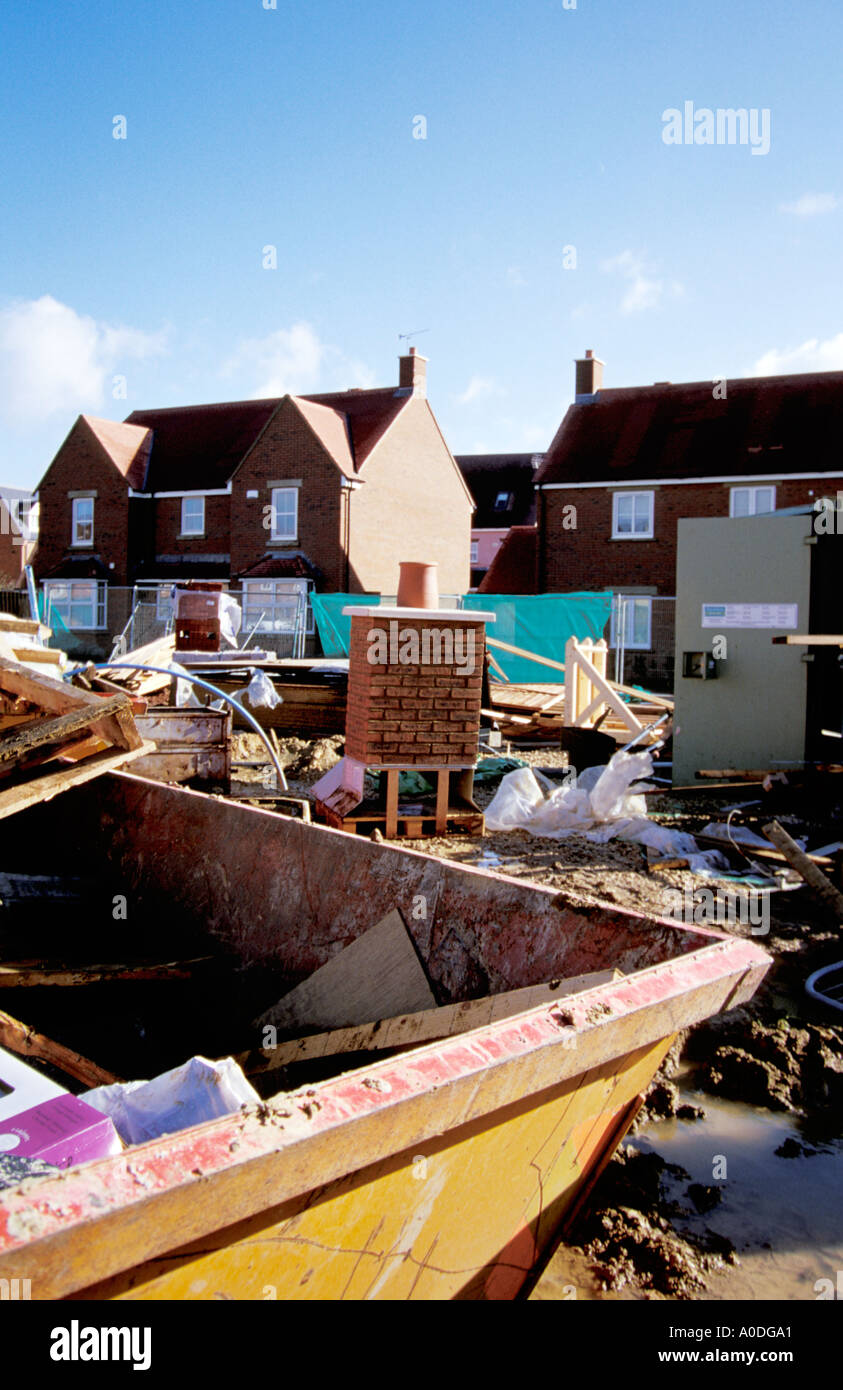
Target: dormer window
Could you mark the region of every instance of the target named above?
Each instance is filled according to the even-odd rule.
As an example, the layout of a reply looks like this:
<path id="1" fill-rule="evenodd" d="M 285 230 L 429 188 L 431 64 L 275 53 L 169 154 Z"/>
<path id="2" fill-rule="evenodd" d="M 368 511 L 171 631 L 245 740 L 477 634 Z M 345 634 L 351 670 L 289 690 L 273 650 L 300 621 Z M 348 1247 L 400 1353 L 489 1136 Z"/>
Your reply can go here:
<path id="1" fill-rule="evenodd" d="M 203 536 L 205 532 L 205 496 L 184 496 L 181 503 L 181 533 L 182 537 L 197 536 Z"/>
<path id="2" fill-rule="evenodd" d="M 90 547 L 94 544 L 94 499 L 90 497 L 79 497 L 72 500 L 72 545 Z"/>

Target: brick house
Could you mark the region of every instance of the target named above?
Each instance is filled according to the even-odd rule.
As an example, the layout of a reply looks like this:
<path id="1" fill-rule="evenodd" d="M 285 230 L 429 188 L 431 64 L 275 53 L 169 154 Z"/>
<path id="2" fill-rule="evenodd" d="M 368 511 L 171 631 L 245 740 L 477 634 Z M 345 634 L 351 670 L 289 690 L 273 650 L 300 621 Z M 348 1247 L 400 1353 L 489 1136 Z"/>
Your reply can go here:
<path id="1" fill-rule="evenodd" d="M 401 359 L 398 387 L 134 412 L 122 424 L 80 416 L 40 483 L 41 533 L 35 563 L 36 575 L 68 627 L 90 638 L 116 629 L 109 615 L 109 591 L 139 584 L 160 595 L 164 612 L 174 582 L 192 578 L 219 578 L 242 590 L 245 625 L 268 635 L 289 631 L 295 612 L 305 615 L 308 633 L 314 632 L 308 596 L 314 590 L 395 594 L 400 560 L 437 561 L 441 593 L 460 594 L 468 587 L 472 499 L 426 399 L 426 360 L 413 349 Z"/>
<path id="2" fill-rule="evenodd" d="M 456 461 L 471 492 L 476 508 L 471 531 L 471 584 L 473 588 L 480 586 L 512 527 L 534 526 L 536 515 L 535 478 L 545 456 L 541 454 L 511 453 L 503 454 L 457 455 Z"/>
<path id="3" fill-rule="evenodd" d="M 25 490 L 0 485 L 0 587 L 18 588 L 24 584 L 24 568 L 31 558 L 37 533 L 37 507 L 31 493 Z"/>
<path id="4" fill-rule="evenodd" d="M 632 660 L 631 676 L 642 681 L 661 673 L 655 649 L 672 650 L 672 613 L 666 631 L 656 634 L 672 606 L 653 603 L 660 596 L 675 596 L 677 522 L 681 517 L 744 516 L 812 503 L 843 488 L 843 463 L 837 450 L 843 421 L 843 372 L 673 384 L 665 381 L 645 388 L 602 389 L 602 363 L 590 353 L 576 362 L 576 394 L 538 472 L 536 584 L 538 592 L 609 588 L 627 597 L 623 638 Z"/>

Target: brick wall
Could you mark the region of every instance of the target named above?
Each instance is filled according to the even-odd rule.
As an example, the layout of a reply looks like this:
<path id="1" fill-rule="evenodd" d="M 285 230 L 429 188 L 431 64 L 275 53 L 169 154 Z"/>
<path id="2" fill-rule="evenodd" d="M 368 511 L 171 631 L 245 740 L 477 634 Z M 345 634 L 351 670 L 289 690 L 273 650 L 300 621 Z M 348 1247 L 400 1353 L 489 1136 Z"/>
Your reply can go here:
<path id="1" fill-rule="evenodd" d="M 40 525 L 39 538 L 33 561 L 36 578 L 40 578 L 67 555 L 98 555 L 107 566 L 113 561 L 110 582 L 121 586 L 129 583 L 128 484 L 107 456 L 83 420 L 79 418 L 68 436 L 39 487 L 40 507 Z M 94 545 L 89 547 L 72 547 L 72 502 L 68 492 L 96 490 L 94 509 Z"/>
<path id="2" fill-rule="evenodd" d="M 323 573 L 323 586 L 330 590 L 344 591 L 346 582 L 345 565 L 341 542 L 341 473 L 289 398 L 284 400 L 254 447 L 234 475 L 230 501 L 232 578 L 258 561 L 268 552 L 279 557 L 302 549 Z M 271 531 L 263 525 L 267 509 L 272 504 L 270 482 L 289 481 L 300 479 L 297 540 L 282 544 L 271 542 Z M 256 490 L 258 498 L 247 498 L 246 492 Z"/>
<path id="3" fill-rule="evenodd" d="M 31 547 L 14 543 L 21 540 L 21 533 L 5 504 L 0 498 L 0 586 L 16 587 L 22 582 L 23 569 Z"/>
<path id="4" fill-rule="evenodd" d="M 680 517 L 728 517 L 731 484 L 707 483 L 645 488 L 632 483 L 618 488 L 553 489 L 539 493 L 539 592 L 554 592 L 609 588 L 645 588 L 662 595 L 675 595 L 677 524 Z M 637 490 L 654 492 L 654 536 L 652 540 L 612 539 L 612 492 Z M 821 495 L 834 496 L 843 479 L 817 478 L 770 483 L 776 488 L 775 507 L 780 509 L 813 503 Z M 564 526 L 565 506 L 576 506 L 576 529 Z M 764 487 L 766 480 L 761 476 L 750 485 Z"/>
<path id="5" fill-rule="evenodd" d="M 205 497 L 205 533 L 200 536 L 181 536 L 182 498 L 155 498 L 153 504 L 155 509 L 154 530 L 154 547 L 150 559 L 156 554 L 186 554 L 229 553 L 231 497 L 214 495 Z"/>
<path id="6" fill-rule="evenodd" d="M 432 610 L 429 619 L 398 619 L 391 630 L 389 618 L 352 617 L 346 731 L 346 755 L 372 767 L 426 765 L 467 767 L 475 764 L 479 725 L 485 632 L 483 623 L 446 622 Z M 389 661 L 384 664 L 370 662 L 371 634 L 380 633 L 392 648 L 386 655 L 399 655 L 408 633 L 418 633 L 419 657 L 431 656 L 435 649 L 432 641 L 425 653 L 424 633 L 433 629 L 441 633 L 449 630 L 454 634 L 456 655 L 464 657 L 460 664 Z M 470 665 L 465 659 L 469 652 L 473 656 Z"/>
<path id="7" fill-rule="evenodd" d="M 396 593 L 400 561 L 415 560 L 438 563 L 439 592 L 446 595 L 464 594 L 470 586 L 470 545 L 472 504 L 438 428 L 427 400 L 417 396 L 410 400 L 362 471 L 363 485 L 351 496 L 350 549 L 352 592 Z"/>

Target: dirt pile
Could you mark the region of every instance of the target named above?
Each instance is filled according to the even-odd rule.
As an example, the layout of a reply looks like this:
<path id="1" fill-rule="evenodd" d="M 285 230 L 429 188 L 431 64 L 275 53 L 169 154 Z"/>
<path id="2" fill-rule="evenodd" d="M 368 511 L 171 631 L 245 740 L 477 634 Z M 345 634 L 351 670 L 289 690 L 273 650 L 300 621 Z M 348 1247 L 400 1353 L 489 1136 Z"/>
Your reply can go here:
<path id="1" fill-rule="evenodd" d="M 699 1064 L 694 1083 L 702 1089 L 729 1099 L 805 1114 L 827 1110 L 838 1115 L 843 1112 L 843 1049 L 839 1030 L 802 1021 L 797 1027 L 780 1017 L 773 1026 L 758 1018 L 747 1019 L 741 1010 L 712 1020 L 693 1031 L 686 1045 L 686 1058 Z"/>
<path id="2" fill-rule="evenodd" d="M 706 1276 L 716 1269 L 738 1262 L 731 1241 L 709 1229 L 701 1235 L 681 1232 L 674 1223 L 718 1206 L 721 1190 L 693 1183 L 685 1170 L 653 1153 L 639 1153 L 624 1145 L 597 1184 L 593 1206 L 578 1219 L 569 1238 L 588 1259 L 600 1288 L 615 1291 L 627 1285 L 670 1298 L 691 1299 L 705 1288 Z"/>

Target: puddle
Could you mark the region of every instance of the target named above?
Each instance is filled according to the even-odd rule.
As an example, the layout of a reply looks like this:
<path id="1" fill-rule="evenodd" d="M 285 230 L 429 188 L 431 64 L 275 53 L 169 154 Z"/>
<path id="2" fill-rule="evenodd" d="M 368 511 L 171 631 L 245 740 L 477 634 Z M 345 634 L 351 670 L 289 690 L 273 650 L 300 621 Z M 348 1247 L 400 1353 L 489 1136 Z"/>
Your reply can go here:
<path id="1" fill-rule="evenodd" d="M 707 1227 L 729 1238 L 736 1248 L 740 1264 L 710 1275 L 708 1289 L 699 1297 L 713 1299 L 815 1300 L 817 1280 L 828 1279 L 836 1287 L 837 1271 L 843 1271 L 843 1137 L 821 1138 L 795 1118 L 685 1090 L 681 1099 L 705 1107 L 706 1120 L 693 1122 L 669 1120 L 651 1126 L 629 1141 L 638 1151 L 655 1152 L 689 1172 L 692 1181 L 722 1190 L 722 1201 L 708 1213 L 677 1224 L 683 1230 L 702 1232 Z M 781 1157 L 774 1152 L 788 1139 L 816 1152 L 811 1156 Z M 670 1184 L 669 1195 L 681 1195 L 689 1186 L 687 1180 Z"/>
<path id="2" fill-rule="evenodd" d="M 690 1207 L 687 1191 L 692 1182 L 721 1191 L 722 1199 L 706 1213 L 672 1220 L 678 1232 L 701 1234 L 707 1229 L 727 1237 L 736 1248 L 739 1263 L 708 1275 L 706 1289 L 694 1296 L 700 1300 L 813 1301 L 821 1294 L 832 1298 L 843 1263 L 843 1134 L 821 1136 L 796 1118 L 681 1088 L 681 1101 L 704 1107 L 706 1119 L 695 1121 L 667 1120 L 651 1124 L 626 1142 L 638 1152 L 656 1152 L 669 1163 L 681 1166 L 691 1177 L 664 1179 L 665 1196 Z M 626 1286 L 616 1292 L 599 1289 L 588 1258 L 579 1251 L 559 1245 L 532 1297 L 541 1300 L 575 1299 L 589 1301 L 640 1300 L 654 1295 Z M 781 1157 L 774 1152 L 789 1140 L 815 1152 L 811 1156 Z"/>

